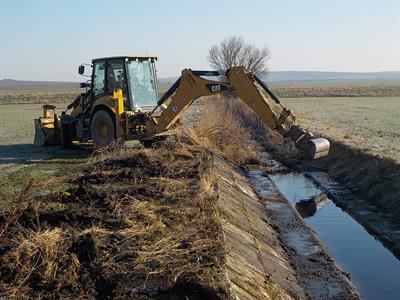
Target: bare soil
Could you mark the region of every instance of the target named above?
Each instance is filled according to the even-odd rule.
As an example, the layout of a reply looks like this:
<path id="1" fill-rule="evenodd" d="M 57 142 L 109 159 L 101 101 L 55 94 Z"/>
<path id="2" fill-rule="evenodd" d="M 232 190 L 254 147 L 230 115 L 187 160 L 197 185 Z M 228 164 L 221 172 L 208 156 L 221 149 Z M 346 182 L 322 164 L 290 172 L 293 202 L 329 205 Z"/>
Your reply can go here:
<path id="1" fill-rule="evenodd" d="M 0 91 L 0 104 L 30 104 L 61 103 L 72 102 L 81 91 L 77 90 L 69 91 L 59 91 Z"/>
<path id="2" fill-rule="evenodd" d="M 95 155 L 88 164 L 71 169 L 65 178 L 47 180 L 42 182 L 31 181 L 0 218 L 0 297 L 53 298 L 57 297 L 111 299 L 117 298 L 152 299 L 216 299 L 231 298 L 230 285 L 243 286 L 246 280 L 235 276 L 229 284 L 226 275 L 226 242 L 223 235 L 218 205 L 217 180 L 212 170 L 212 155 L 207 149 L 223 153 L 227 157 L 245 164 L 258 163 L 241 150 L 248 147 L 249 139 L 242 139 L 240 144 L 232 137 L 222 144 L 218 140 L 219 134 L 211 135 L 210 141 L 195 135 L 199 134 L 190 130 L 188 134 L 178 134 L 147 149 L 128 148 L 108 150 Z M 271 295 L 289 295 L 287 299 L 298 298 L 292 291 L 300 288 L 292 270 L 289 281 L 284 272 L 277 279 L 272 266 L 280 266 L 283 262 L 279 260 L 264 270 L 270 270 L 268 274 L 260 273 L 261 278 L 266 278 L 259 285 Z M 259 239 L 251 243 L 262 257 L 270 261 L 268 252 L 260 251 L 260 241 L 279 240 L 278 226 L 265 237 L 265 232 L 252 228 L 249 232 Z M 45 194 L 36 191 L 48 191 L 51 185 L 62 185 L 64 182 L 69 187 Z M 325 278 L 338 271 L 332 269 L 322 272 L 320 281 L 332 285 Z M 264 210 L 257 212 L 259 225 L 273 221 L 262 218 Z M 281 251 L 282 260 L 294 258 L 294 253 Z M 226 149 L 239 149 L 240 156 L 230 156 Z M 235 189 L 249 193 L 248 188 L 235 182 Z M 236 239 L 247 245 L 247 238 L 234 235 Z M 273 245 L 265 244 L 265 248 L 275 255 Z M 297 284 L 296 288 L 284 286 L 285 282 Z M 247 214 L 249 225 L 256 221 L 249 217 L 250 210 Z M 238 224 L 243 224 L 243 218 L 237 218 Z M 263 168 L 273 170 L 269 166 L 263 164 Z M 225 193 L 235 192 L 228 188 Z M 350 288 L 346 293 L 353 295 Z"/>
<path id="3" fill-rule="evenodd" d="M 277 94 L 279 96 L 283 98 L 318 97 L 396 97 L 400 96 L 400 86 L 396 85 L 385 86 L 379 85 L 377 86 L 317 86 L 313 87 L 301 86 L 275 87 L 274 90 Z"/>

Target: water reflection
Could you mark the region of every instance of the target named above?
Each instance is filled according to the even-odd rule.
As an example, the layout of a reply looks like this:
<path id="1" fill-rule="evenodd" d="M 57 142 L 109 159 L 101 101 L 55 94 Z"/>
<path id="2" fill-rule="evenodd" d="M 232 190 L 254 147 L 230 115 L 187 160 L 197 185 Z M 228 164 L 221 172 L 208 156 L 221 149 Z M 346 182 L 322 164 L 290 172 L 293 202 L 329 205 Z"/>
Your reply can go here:
<path id="1" fill-rule="evenodd" d="M 330 200 L 325 194 L 321 194 L 319 195 L 305 200 L 301 200 L 295 203 L 295 207 L 296 209 L 300 214 L 303 218 L 308 218 L 314 216 L 317 212 L 320 209 Z"/>
<path id="2" fill-rule="evenodd" d="M 309 172 L 305 174 L 292 172 L 294 173 L 268 175 L 288 201 L 294 205 L 309 226 L 313 228 L 336 261 L 344 270 L 351 273 L 353 281 L 358 288 L 364 299 L 371 300 L 399 299 L 400 291 L 399 279 L 400 275 L 400 262 L 379 242 L 372 236 L 355 220 L 349 215 L 338 207 L 323 193 L 327 191 L 350 202 L 355 196 L 352 192 L 339 184 L 323 172 Z M 310 178 L 318 178 L 318 183 L 324 185 L 324 190 L 320 189 Z M 262 182 L 255 182 L 255 184 L 266 182 L 267 178 Z M 262 190 L 260 185 L 257 190 Z M 268 190 L 268 185 L 264 185 Z"/>

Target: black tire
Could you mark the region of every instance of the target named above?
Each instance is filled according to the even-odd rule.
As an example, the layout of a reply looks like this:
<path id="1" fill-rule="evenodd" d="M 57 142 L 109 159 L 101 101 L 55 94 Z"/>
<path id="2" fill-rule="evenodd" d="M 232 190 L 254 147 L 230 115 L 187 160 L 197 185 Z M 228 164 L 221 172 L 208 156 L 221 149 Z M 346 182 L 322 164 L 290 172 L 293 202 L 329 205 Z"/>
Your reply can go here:
<path id="1" fill-rule="evenodd" d="M 94 143 L 95 147 L 103 147 L 111 144 L 115 139 L 115 124 L 111 114 L 104 110 L 98 110 L 93 116 L 91 122 L 90 128 L 91 132 L 91 136 Z"/>

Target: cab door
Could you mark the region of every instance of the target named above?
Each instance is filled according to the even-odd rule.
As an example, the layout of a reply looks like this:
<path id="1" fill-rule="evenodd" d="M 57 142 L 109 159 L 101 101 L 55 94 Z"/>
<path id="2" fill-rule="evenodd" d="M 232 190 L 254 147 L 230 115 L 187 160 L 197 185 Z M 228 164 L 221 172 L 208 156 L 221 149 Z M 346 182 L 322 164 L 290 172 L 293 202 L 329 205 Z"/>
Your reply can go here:
<path id="1" fill-rule="evenodd" d="M 127 79 L 125 69 L 125 61 L 121 59 L 113 59 L 106 62 L 106 84 L 105 91 L 106 95 L 113 95 L 114 89 L 121 89 L 123 93 L 125 109 L 130 111 L 129 98 L 127 83 Z"/>
<path id="2" fill-rule="evenodd" d="M 93 99 L 96 99 L 100 97 L 105 95 L 106 91 L 106 63 L 103 59 L 103 61 L 96 61 L 94 62 L 93 71 Z"/>

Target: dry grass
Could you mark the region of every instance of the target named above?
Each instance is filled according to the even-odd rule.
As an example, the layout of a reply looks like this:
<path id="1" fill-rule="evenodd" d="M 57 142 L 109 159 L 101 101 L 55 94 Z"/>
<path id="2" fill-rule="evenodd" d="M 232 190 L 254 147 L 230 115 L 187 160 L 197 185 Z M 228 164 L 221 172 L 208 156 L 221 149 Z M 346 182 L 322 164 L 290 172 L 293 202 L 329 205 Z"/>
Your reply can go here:
<path id="1" fill-rule="evenodd" d="M 241 102 L 233 98 L 216 97 L 207 101 L 203 114 L 194 130 L 190 133 L 197 136 L 194 138 L 199 141 L 204 145 L 219 153 L 234 164 L 241 166 L 253 161 L 258 161 L 260 156 L 258 146 L 253 139 L 249 129 L 238 114 L 245 115 L 248 121 L 255 121 L 256 119 Z"/>
<path id="2" fill-rule="evenodd" d="M 351 139 L 353 135 L 351 131 L 346 131 L 344 134 L 343 138 L 346 139 Z"/>
<path id="3" fill-rule="evenodd" d="M 227 291 L 221 271 L 224 259 L 220 224 L 216 206 L 215 177 L 209 169 L 211 155 L 187 136 L 180 136 L 163 142 L 151 149 L 136 150 L 132 149 L 110 149 L 94 158 L 89 164 L 70 180 L 71 188 L 60 193 L 44 197 L 25 196 L 27 204 L 21 210 L 8 212 L 0 220 L 0 227 L 3 233 L 0 242 L 0 297 L 9 298 L 65 297 L 70 298 L 144 298 L 159 295 L 180 295 L 182 289 L 189 295 L 200 289 L 211 295 L 222 295 Z"/>
<path id="4" fill-rule="evenodd" d="M 214 98 L 204 104 L 204 116 L 200 118 L 198 123 L 194 130 L 197 139 L 206 147 L 220 153 L 224 157 L 235 164 L 244 167 L 249 164 L 264 164 L 260 160 L 261 154 L 260 149 L 268 151 L 275 159 L 284 159 L 288 162 L 296 161 L 296 157 L 297 151 L 292 141 L 285 139 L 277 132 L 265 125 L 252 109 L 239 99 L 234 97 L 224 98 Z M 270 105 L 274 106 L 275 111 L 280 111 L 281 107 L 275 107 L 274 103 L 270 101 Z"/>

